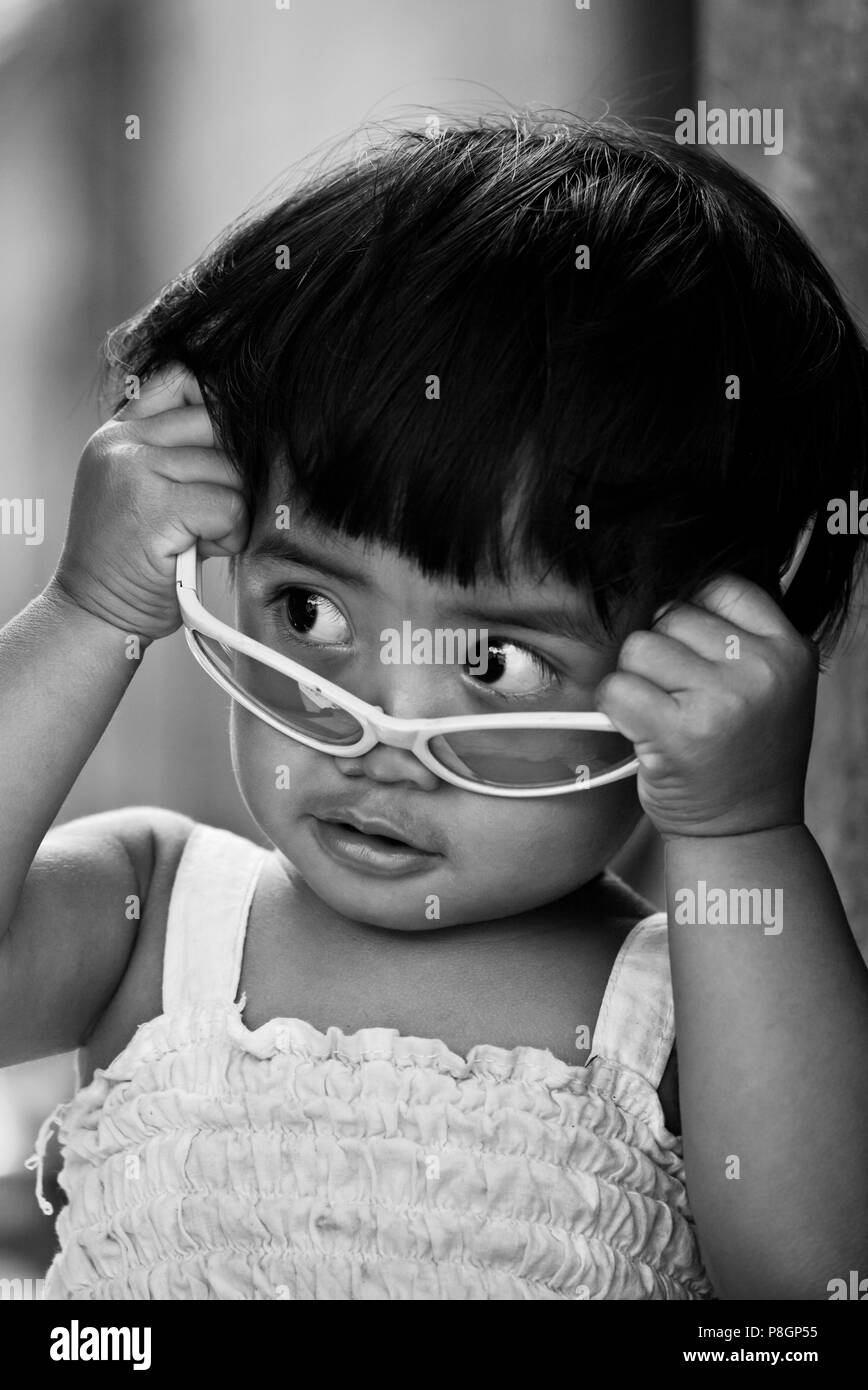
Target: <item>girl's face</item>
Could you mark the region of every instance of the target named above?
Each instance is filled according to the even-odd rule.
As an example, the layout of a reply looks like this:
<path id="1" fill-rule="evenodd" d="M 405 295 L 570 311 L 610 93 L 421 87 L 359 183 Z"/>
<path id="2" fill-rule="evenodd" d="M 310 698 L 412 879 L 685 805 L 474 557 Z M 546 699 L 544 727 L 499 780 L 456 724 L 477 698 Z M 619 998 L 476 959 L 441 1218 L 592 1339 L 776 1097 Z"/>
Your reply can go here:
<path id="1" fill-rule="evenodd" d="M 360 758 L 336 758 L 298 744 L 233 702 L 231 732 L 233 767 L 243 798 L 264 834 L 326 904 L 349 919 L 408 932 L 509 917 L 563 897 L 598 875 L 630 834 L 641 814 L 633 778 L 563 796 L 519 799 L 484 796 L 443 782 L 408 751 L 379 744 Z M 416 566 L 393 550 L 322 530 L 306 519 L 281 531 L 274 528 L 274 511 L 258 519 L 236 567 L 236 627 L 395 717 L 420 717 L 540 711 L 590 712 L 597 683 L 615 666 L 620 642 L 637 621 L 623 620 L 615 641 L 602 646 L 570 632 L 570 617 L 582 616 L 582 598 L 565 582 L 517 571 L 510 585 L 481 582 L 469 589 L 425 577 Z M 458 629 L 485 633 L 492 651 L 487 664 L 474 654 L 471 665 L 384 662 L 384 630 L 402 631 L 408 621 L 412 630 Z M 421 853 L 399 855 L 399 847 L 339 826 L 349 820 L 384 820 Z M 617 740 L 619 759 L 632 751 Z"/>

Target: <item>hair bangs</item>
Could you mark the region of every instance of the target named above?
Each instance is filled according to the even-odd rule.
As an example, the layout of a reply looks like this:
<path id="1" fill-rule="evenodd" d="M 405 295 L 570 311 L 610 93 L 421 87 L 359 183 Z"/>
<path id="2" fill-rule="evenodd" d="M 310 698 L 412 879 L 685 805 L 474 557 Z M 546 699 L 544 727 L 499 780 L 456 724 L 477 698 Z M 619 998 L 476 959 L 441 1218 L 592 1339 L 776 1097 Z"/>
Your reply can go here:
<path id="1" fill-rule="evenodd" d="M 797 229 L 762 191 L 717 156 L 647 132 L 570 119 L 554 129 L 537 116 L 512 116 L 467 128 L 457 119 L 435 138 L 407 129 L 232 223 L 208 252 L 105 340 L 108 379 L 119 370 L 144 378 L 174 359 L 196 374 L 216 430 L 253 513 L 298 499 L 323 526 L 396 549 L 429 574 L 469 585 L 485 574 L 508 580 L 515 570 L 556 573 L 585 587 L 605 626 L 623 597 L 639 593 L 657 604 L 680 600 L 725 569 L 741 573 L 778 597 L 778 576 L 809 516 L 821 517 L 783 608 L 800 631 L 835 638 L 844 619 L 862 551 L 857 535 L 830 535 L 823 524 L 828 500 L 866 487 L 866 353 L 858 331 L 830 277 Z"/>

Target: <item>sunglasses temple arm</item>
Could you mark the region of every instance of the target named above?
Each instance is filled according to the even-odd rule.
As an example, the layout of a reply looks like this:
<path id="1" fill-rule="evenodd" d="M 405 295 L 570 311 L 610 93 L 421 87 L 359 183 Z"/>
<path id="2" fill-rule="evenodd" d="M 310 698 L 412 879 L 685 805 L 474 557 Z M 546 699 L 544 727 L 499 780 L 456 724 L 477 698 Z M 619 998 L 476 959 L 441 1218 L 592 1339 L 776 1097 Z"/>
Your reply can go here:
<path id="1" fill-rule="evenodd" d="M 801 564 L 812 536 L 817 514 L 813 513 L 800 533 L 792 558 L 780 579 L 780 591 L 782 596 L 786 594 L 792 583 Z"/>

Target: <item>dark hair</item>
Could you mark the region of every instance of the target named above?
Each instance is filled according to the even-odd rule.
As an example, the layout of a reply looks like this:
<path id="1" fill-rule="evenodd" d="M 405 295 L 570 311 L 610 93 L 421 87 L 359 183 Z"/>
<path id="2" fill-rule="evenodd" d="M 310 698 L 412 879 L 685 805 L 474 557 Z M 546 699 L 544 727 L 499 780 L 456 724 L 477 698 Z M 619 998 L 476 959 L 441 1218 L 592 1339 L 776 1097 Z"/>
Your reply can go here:
<path id="1" fill-rule="evenodd" d="M 233 222 L 207 252 L 105 340 L 103 384 L 120 372 L 146 377 L 174 358 L 197 376 L 220 441 L 239 471 L 250 507 L 261 508 L 273 468 L 279 467 L 283 501 L 297 494 L 324 525 L 396 547 L 428 573 L 468 584 L 484 569 L 503 579 L 515 553 L 588 588 L 607 632 L 620 599 L 641 591 L 661 603 L 683 597 L 723 569 L 743 573 L 778 598 L 777 578 L 808 518 L 818 513 L 812 542 L 783 607 L 799 630 L 830 644 L 840 635 L 855 579 L 860 537 L 827 532 L 827 502 L 866 485 L 866 349 L 837 289 L 806 240 L 760 188 L 713 153 L 624 126 L 513 115 L 434 133 L 402 129 Z M 578 505 L 590 506 L 590 528 L 576 529 Z M 738 399 L 727 399 L 727 378 L 738 377 Z M 579 246 L 588 247 L 588 268 L 577 268 Z M 439 400 L 426 387 L 438 376 Z"/>

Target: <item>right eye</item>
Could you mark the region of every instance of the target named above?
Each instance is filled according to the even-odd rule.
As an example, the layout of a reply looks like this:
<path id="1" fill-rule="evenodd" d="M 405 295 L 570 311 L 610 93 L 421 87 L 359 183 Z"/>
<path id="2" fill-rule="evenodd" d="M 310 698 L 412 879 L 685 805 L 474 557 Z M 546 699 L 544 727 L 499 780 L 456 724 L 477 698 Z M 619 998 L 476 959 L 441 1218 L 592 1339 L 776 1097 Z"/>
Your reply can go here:
<path id="1" fill-rule="evenodd" d="M 292 635 L 298 640 L 317 645 L 345 645 L 352 637 L 347 621 L 332 601 L 317 591 L 303 586 L 293 586 L 283 591 L 281 606 Z"/>

